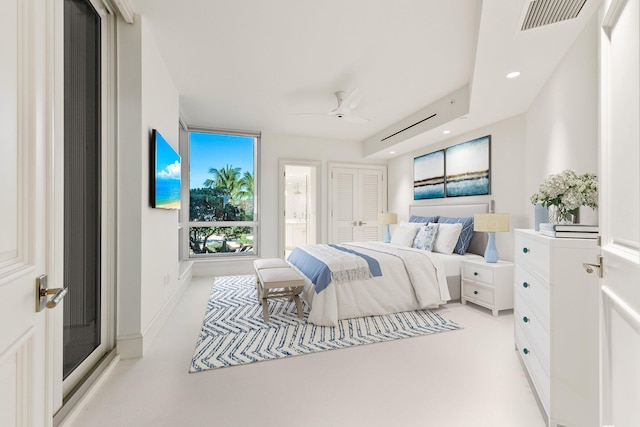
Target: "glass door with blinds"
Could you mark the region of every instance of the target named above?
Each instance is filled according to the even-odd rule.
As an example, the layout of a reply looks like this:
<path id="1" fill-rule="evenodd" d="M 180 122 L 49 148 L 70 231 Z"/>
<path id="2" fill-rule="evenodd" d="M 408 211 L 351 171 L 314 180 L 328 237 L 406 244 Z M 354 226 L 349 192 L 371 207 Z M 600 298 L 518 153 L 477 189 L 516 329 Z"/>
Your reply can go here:
<path id="1" fill-rule="evenodd" d="M 378 222 L 378 214 L 383 213 L 387 204 L 386 167 L 382 166 L 346 165 L 333 164 L 329 166 L 330 172 L 330 210 L 329 214 L 331 227 L 330 232 L 330 243 L 337 243 L 351 241 L 377 241 L 382 240 L 382 230 Z"/>

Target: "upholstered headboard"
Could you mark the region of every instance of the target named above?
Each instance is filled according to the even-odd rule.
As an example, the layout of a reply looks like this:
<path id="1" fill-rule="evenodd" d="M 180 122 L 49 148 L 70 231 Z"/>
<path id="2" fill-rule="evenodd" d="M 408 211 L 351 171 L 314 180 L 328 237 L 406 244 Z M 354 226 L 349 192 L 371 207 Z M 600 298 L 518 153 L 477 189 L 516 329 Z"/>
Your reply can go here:
<path id="1" fill-rule="evenodd" d="M 477 213 L 485 213 L 489 212 L 490 203 L 474 203 L 470 204 L 456 204 L 438 205 L 434 204 L 424 205 L 409 205 L 409 216 L 415 215 L 427 217 L 436 215 L 450 217 L 471 217 Z M 488 238 L 486 232 L 475 232 L 473 236 L 467 252 L 482 255 L 484 254 Z"/>

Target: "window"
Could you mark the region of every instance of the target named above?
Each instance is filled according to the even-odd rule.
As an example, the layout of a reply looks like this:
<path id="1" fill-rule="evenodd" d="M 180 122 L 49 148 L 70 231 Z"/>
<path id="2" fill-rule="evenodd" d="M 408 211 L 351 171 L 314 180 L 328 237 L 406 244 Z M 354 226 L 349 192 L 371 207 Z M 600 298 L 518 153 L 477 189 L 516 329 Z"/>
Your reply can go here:
<path id="1" fill-rule="evenodd" d="M 190 131 L 189 136 L 189 191 L 188 198 L 189 214 L 188 233 L 190 257 L 225 255 L 252 255 L 256 253 L 257 235 L 258 228 L 255 189 L 256 162 L 259 134 L 221 133 L 201 131 Z"/>

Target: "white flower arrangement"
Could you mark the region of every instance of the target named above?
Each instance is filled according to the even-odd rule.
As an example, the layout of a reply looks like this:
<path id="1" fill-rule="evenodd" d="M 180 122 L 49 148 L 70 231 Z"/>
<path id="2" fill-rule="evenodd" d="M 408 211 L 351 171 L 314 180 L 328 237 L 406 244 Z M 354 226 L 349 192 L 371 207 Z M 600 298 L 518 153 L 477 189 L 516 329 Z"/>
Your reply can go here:
<path id="1" fill-rule="evenodd" d="M 555 206 L 557 215 L 560 220 L 566 219 L 571 215 L 577 215 L 578 211 L 581 206 L 586 206 L 596 209 L 598 206 L 598 187 L 597 176 L 594 174 L 586 173 L 582 175 L 578 175 L 572 170 L 567 169 L 559 174 L 552 174 L 541 184 L 538 192 L 532 195 L 530 199 L 533 204 L 540 203 L 545 207 Z"/>

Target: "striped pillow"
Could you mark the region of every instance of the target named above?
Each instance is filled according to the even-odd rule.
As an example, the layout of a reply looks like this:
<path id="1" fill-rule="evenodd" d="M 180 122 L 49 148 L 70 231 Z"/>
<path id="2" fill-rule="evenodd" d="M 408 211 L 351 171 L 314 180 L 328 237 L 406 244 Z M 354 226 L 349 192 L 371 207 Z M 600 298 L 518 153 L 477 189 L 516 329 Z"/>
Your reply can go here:
<path id="1" fill-rule="evenodd" d="M 462 223 L 462 229 L 459 237 L 453 252 L 461 255 L 465 254 L 468 248 L 474 233 L 474 217 L 439 217 L 438 223 Z"/>

